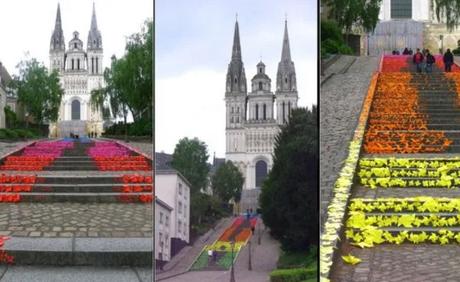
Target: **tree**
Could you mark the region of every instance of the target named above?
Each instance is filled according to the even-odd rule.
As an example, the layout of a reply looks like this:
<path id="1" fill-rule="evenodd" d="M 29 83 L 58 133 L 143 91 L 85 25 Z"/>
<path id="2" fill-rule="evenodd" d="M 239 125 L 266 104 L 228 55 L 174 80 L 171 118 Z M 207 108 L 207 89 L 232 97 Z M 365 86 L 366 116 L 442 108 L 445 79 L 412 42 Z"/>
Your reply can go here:
<path id="1" fill-rule="evenodd" d="M 104 76 L 107 87 L 92 91 L 91 100 L 93 104 L 103 108 L 105 101 L 109 101 L 114 117 L 123 117 L 125 125 L 125 135 L 127 135 L 127 118 L 128 112 L 132 113 L 135 122 L 142 121 L 153 123 L 153 77 L 152 69 L 153 59 L 153 21 L 146 21 L 140 33 L 133 34 L 129 37 L 125 48 L 126 52 L 123 57 L 118 59 L 112 55 L 111 67 L 104 70 Z"/>
<path id="2" fill-rule="evenodd" d="M 457 28 L 460 22 L 460 1 L 454 0 L 432 0 L 432 4 L 435 8 L 436 16 L 438 21 L 445 20 L 447 28 L 450 32 Z"/>
<path id="3" fill-rule="evenodd" d="M 331 7 L 330 16 L 334 18 L 339 26 L 344 30 L 346 37 L 346 41 L 348 44 L 348 36 L 351 32 L 353 27 L 361 27 L 367 32 L 373 31 L 375 28 L 378 21 L 378 16 L 382 0 L 327 0 L 326 4 Z"/>
<path id="4" fill-rule="evenodd" d="M 12 83 L 12 87 L 17 89 L 18 101 L 24 105 L 27 111 L 34 119 L 38 123 L 39 127 L 46 121 L 56 122 L 58 118 L 59 108 L 64 90 L 61 88 L 57 71 L 49 73 L 44 65 L 33 58 L 27 61 L 23 61 L 18 65 L 19 69 L 19 76 L 15 76 Z"/>
<path id="5" fill-rule="evenodd" d="M 172 158 L 171 165 L 185 177 L 191 184 L 191 194 L 195 194 L 201 191 L 207 185 L 209 169 L 207 161 L 209 156 L 207 152 L 207 148 L 206 144 L 197 138 L 192 139 L 186 138 L 181 138 L 175 148 Z"/>
<path id="6" fill-rule="evenodd" d="M 304 108 L 299 108 L 292 111 L 289 121 L 281 130 L 275 141 L 274 160 L 273 167 L 263 184 L 259 201 L 264 222 L 270 229 L 274 238 L 280 241 L 284 250 L 291 251 L 299 251 L 308 250 L 309 246 L 317 244 L 318 222 L 318 144 L 317 109 L 314 105 L 311 110 Z"/>
<path id="7" fill-rule="evenodd" d="M 239 170 L 231 161 L 228 161 L 219 167 L 211 179 L 211 186 L 214 194 L 218 195 L 223 202 L 228 203 L 230 199 L 234 199 L 235 202 L 239 202 L 241 198 L 241 192 L 244 181 L 243 176 Z"/>

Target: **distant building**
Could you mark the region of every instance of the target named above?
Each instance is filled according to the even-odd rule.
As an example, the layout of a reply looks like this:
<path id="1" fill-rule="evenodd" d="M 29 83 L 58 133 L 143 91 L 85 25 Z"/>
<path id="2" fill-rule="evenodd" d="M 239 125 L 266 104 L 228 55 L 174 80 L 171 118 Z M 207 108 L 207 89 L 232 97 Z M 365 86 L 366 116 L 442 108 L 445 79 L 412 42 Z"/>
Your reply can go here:
<path id="1" fill-rule="evenodd" d="M 155 257 L 157 264 L 161 265 L 165 263 L 171 259 L 171 252 L 170 248 L 171 238 L 171 213 L 174 209 L 158 198 L 156 198 L 155 203 Z"/>
<path id="2" fill-rule="evenodd" d="M 67 51 L 64 36 L 62 28 L 60 6 L 58 5 L 54 30 L 51 37 L 49 54 L 50 56 L 50 70 L 56 70 L 59 72 L 60 82 L 64 90 L 57 123 L 50 123 L 50 135 L 60 137 L 69 136 L 70 132 L 81 136 L 88 135 L 88 133 L 93 132 L 99 135 L 103 132 L 103 122 L 102 111 L 97 107 L 92 107 L 90 99 L 92 90 L 106 86 L 103 75 L 103 58 L 102 37 L 97 25 L 95 8 L 93 3 L 93 10 L 90 29 L 88 33 L 86 51 L 83 47 L 83 42 L 79 37 L 79 32 L 73 31 L 73 38 L 69 41 Z"/>
<path id="3" fill-rule="evenodd" d="M 454 49 L 458 47 L 460 42 L 460 30 L 456 29 L 452 31 L 447 30 L 444 16 L 438 21 L 436 14 L 436 5 L 435 1 L 425 0 L 383 0 L 381 6 L 379 16 L 379 22 L 373 32 L 369 34 L 368 40 L 369 52 L 370 55 L 378 55 L 384 53 L 390 53 L 394 50 L 399 50 L 400 52 L 407 47 L 415 51 L 416 48 L 427 48 L 434 54 L 445 51 L 447 48 Z M 363 42 L 366 48 L 366 41 Z"/>
<path id="4" fill-rule="evenodd" d="M 6 122 L 4 109 L 7 104 L 7 97 L 10 95 L 11 91 L 8 86 L 8 85 L 12 79 L 10 75 L 2 63 L 0 61 L 0 128 L 5 128 Z"/>
<path id="5" fill-rule="evenodd" d="M 225 163 L 225 158 L 216 158 L 214 154 L 212 165 L 211 163 L 209 166 L 208 183 L 208 185 L 204 191 L 202 192 L 209 195 L 211 195 L 213 194 L 212 187 L 212 183 L 211 181 L 214 174 L 215 174 L 219 167 Z"/>
<path id="6" fill-rule="evenodd" d="M 172 208 L 170 215 L 170 222 L 169 237 L 171 241 L 170 246 L 170 258 L 177 254 L 180 250 L 190 242 L 190 191 L 191 185 L 184 176 L 170 166 L 171 155 L 162 153 L 155 153 L 155 160 L 156 164 L 155 171 L 155 191 L 156 197 L 167 205 Z"/>
<path id="7" fill-rule="evenodd" d="M 245 180 L 242 191 L 241 202 L 242 211 L 251 208 L 256 211 L 262 184 L 273 165 L 273 157 L 275 138 L 278 134 L 281 126 L 288 121 L 291 111 L 297 107 L 298 98 L 295 67 L 292 61 L 288 35 L 287 20 L 284 27 L 284 34 L 282 44 L 281 59 L 278 65 L 275 94 L 271 89 L 271 80 L 265 72 L 265 65 L 261 60 L 256 67 L 256 72 L 251 81 L 251 90 L 248 94 L 245 70 L 242 57 L 238 22 L 235 23 L 231 61 L 228 65 L 226 80 L 225 102 L 226 108 L 226 160 L 231 160 L 240 170 Z"/>

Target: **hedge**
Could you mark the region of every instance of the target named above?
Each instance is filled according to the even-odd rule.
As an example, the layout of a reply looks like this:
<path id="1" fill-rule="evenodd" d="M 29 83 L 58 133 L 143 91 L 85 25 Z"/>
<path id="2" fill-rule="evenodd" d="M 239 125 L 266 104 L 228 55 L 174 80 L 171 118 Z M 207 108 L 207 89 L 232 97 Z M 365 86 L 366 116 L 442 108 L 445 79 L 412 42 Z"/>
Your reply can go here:
<path id="1" fill-rule="evenodd" d="M 292 269 L 279 269 L 275 270 L 270 273 L 270 281 L 273 282 L 299 282 L 303 281 L 308 280 L 317 276 L 317 271 L 316 269 L 306 268 L 294 268 Z"/>

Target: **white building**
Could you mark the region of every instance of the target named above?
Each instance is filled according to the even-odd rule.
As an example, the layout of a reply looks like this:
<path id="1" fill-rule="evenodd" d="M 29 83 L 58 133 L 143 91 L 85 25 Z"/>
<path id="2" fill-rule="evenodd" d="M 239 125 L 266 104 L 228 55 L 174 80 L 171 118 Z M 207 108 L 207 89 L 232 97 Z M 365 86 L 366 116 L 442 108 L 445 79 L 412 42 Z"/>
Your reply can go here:
<path id="1" fill-rule="evenodd" d="M 7 97 L 9 94 L 10 90 L 8 86 L 7 86 L 10 81 L 12 80 L 10 75 L 6 69 L 0 61 L 0 128 L 5 128 L 6 123 L 5 116 L 4 108 L 7 104 Z"/>
<path id="2" fill-rule="evenodd" d="M 155 191 L 156 197 L 172 208 L 170 215 L 170 225 L 169 234 L 171 242 L 171 250 L 170 257 L 174 256 L 182 248 L 189 243 L 190 213 L 190 184 L 180 173 L 175 170 L 171 169 L 162 170 L 157 167 L 155 177 Z"/>
<path id="3" fill-rule="evenodd" d="M 161 264 L 171 259 L 170 251 L 171 241 L 171 213 L 174 209 L 158 198 L 156 198 L 155 203 L 155 258 L 159 264 Z"/>
<path id="4" fill-rule="evenodd" d="M 65 91 L 60 106 L 58 122 L 50 124 L 50 135 L 63 137 L 73 133 L 82 136 L 86 135 L 90 132 L 95 132 L 100 135 L 103 129 L 102 111 L 96 107 L 92 107 L 90 102 L 91 90 L 104 87 L 103 68 L 103 56 L 102 39 L 100 31 L 98 30 L 94 4 L 90 30 L 89 30 L 86 51 L 83 47 L 83 42 L 79 37 L 79 33 L 74 30 L 72 39 L 69 41 L 67 51 L 62 28 L 60 8 L 58 4 L 57 14 L 55 23 L 55 27 L 51 37 L 50 46 L 50 70 L 58 70 L 60 77 L 60 82 Z"/>
<path id="5" fill-rule="evenodd" d="M 228 66 L 225 97 L 226 107 L 226 159 L 232 161 L 241 171 L 245 179 L 241 201 L 241 207 L 243 211 L 249 208 L 257 209 L 261 185 L 273 164 L 273 154 L 275 138 L 279 132 L 281 125 L 288 121 L 291 110 L 297 107 L 298 96 L 296 84 L 296 76 L 294 64 L 291 58 L 286 20 L 282 48 L 282 53 L 277 72 L 275 94 L 271 89 L 271 80 L 265 72 L 266 65 L 262 62 L 258 63 L 256 67 L 256 73 L 251 81 L 251 92 L 248 93 L 244 66 L 242 59 L 238 22 L 235 23 L 235 27 L 231 60 Z"/>
<path id="6" fill-rule="evenodd" d="M 370 55 L 378 55 L 382 53 L 390 53 L 394 50 L 402 51 L 406 47 L 413 49 L 420 48 L 426 48 L 436 54 L 449 48 L 454 49 L 458 47 L 458 42 L 460 39 L 460 31 L 456 30 L 452 31 L 448 31 L 443 18 L 438 22 L 436 15 L 436 9 L 434 1 L 428 0 L 383 0 L 381 6 L 379 16 L 379 21 L 374 32 L 361 38 L 365 50 L 368 44 Z"/>

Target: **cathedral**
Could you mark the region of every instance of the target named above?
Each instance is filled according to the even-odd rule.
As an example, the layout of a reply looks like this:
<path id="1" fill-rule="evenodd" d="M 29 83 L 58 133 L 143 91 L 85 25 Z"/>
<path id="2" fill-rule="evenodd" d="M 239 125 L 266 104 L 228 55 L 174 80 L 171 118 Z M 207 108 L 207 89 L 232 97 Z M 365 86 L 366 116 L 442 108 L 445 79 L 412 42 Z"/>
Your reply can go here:
<path id="1" fill-rule="evenodd" d="M 368 55 L 378 55 L 384 53 L 390 53 L 394 50 L 402 51 L 406 47 L 413 49 L 420 48 L 427 48 L 434 54 L 445 52 L 447 48 L 454 49 L 460 46 L 460 31 L 458 28 L 452 31 L 447 30 L 445 22 L 445 17 L 441 17 L 439 21 L 436 16 L 436 2 L 429 0 L 383 0 L 381 4 L 379 15 L 379 21 L 374 31 L 366 36 L 362 37 L 362 45 L 365 50 L 367 45 Z"/>
<path id="2" fill-rule="evenodd" d="M 92 107 L 90 100 L 92 90 L 104 87 L 103 68 L 103 53 L 101 32 L 98 30 L 94 3 L 91 21 L 91 26 L 88 34 L 86 51 L 83 46 L 83 42 L 79 37 L 79 32 L 74 30 L 72 39 L 68 43 L 67 51 L 62 28 L 60 7 L 58 3 L 55 25 L 50 42 L 50 70 L 56 70 L 59 72 L 60 82 L 64 90 L 64 94 L 60 105 L 58 121 L 50 124 L 50 137 L 67 137 L 71 134 L 77 134 L 80 136 L 85 136 L 94 133 L 99 136 L 102 132 L 103 128 L 102 111 L 97 107 Z"/>
<path id="3" fill-rule="evenodd" d="M 290 111 L 297 107 L 298 96 L 296 85 L 296 76 L 294 64 L 291 58 L 287 25 L 286 20 L 282 45 L 281 60 L 278 65 L 275 94 L 271 89 L 271 78 L 265 73 L 266 65 L 261 61 L 256 66 L 256 73 L 251 80 L 251 88 L 248 92 L 244 65 L 242 59 L 238 21 L 235 25 L 231 60 L 228 66 L 225 97 L 226 109 L 226 160 L 232 161 L 241 171 L 245 179 L 240 206 L 241 211 L 251 208 L 255 211 L 258 206 L 258 200 L 262 183 L 273 165 L 273 157 L 275 138 L 280 130 L 280 126 L 288 121 Z"/>

